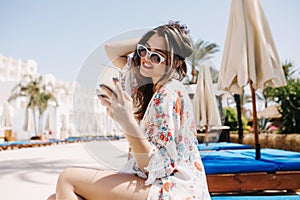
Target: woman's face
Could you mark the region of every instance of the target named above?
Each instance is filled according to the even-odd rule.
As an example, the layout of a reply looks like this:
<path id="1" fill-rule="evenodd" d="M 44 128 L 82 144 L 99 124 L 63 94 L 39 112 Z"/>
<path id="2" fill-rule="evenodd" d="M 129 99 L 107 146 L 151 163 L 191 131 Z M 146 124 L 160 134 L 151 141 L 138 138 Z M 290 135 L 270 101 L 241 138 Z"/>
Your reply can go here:
<path id="1" fill-rule="evenodd" d="M 144 46 L 148 48 L 149 51 L 157 53 L 163 57 L 164 61 L 161 63 L 157 65 L 153 65 L 150 61 L 150 56 L 148 52 L 146 56 L 143 57 L 140 57 L 140 72 L 143 76 L 152 78 L 153 83 L 157 83 L 157 82 L 163 75 L 165 73 L 167 56 L 166 53 L 166 46 L 165 42 L 162 37 L 161 37 L 156 34 L 152 35 L 154 36 L 151 36 Z"/>

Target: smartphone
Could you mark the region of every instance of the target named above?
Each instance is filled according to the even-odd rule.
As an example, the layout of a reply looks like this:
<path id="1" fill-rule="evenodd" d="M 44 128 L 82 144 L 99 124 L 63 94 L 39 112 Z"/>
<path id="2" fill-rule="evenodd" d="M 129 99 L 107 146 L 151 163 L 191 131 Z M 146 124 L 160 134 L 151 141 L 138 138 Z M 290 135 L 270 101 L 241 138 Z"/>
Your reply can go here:
<path id="1" fill-rule="evenodd" d="M 116 89 L 113 80 L 113 78 L 118 78 L 120 81 L 121 72 L 119 68 L 112 66 L 106 65 L 102 65 L 102 73 L 100 74 L 99 83 L 100 84 L 104 85 L 113 92 L 115 93 Z"/>

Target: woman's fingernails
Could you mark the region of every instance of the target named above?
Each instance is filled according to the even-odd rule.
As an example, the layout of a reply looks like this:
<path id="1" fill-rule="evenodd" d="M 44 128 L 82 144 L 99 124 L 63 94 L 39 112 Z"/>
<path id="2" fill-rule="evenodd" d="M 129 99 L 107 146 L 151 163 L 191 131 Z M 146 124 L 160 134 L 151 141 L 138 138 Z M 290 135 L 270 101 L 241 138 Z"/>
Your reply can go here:
<path id="1" fill-rule="evenodd" d="M 109 97 L 103 94 L 99 94 L 96 96 L 104 98 L 108 98 Z"/>
<path id="2" fill-rule="evenodd" d="M 119 79 L 115 77 L 113 77 L 112 80 L 115 81 L 119 81 Z"/>

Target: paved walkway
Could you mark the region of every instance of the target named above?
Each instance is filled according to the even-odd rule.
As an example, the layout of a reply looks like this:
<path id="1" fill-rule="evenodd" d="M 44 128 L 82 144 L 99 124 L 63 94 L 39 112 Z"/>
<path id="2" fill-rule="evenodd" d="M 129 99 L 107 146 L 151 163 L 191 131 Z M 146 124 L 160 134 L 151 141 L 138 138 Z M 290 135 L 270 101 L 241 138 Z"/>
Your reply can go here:
<path id="1" fill-rule="evenodd" d="M 0 153 L 0 200 L 19 200 L 23 199 L 27 200 L 42 200 L 46 198 L 55 191 L 55 186 L 59 173 L 64 169 L 70 166 L 78 166 L 102 168 L 119 169 L 126 160 L 128 146 L 126 140 L 110 141 L 87 142 L 85 143 L 61 144 L 43 147 L 28 148 L 2 151 Z"/>

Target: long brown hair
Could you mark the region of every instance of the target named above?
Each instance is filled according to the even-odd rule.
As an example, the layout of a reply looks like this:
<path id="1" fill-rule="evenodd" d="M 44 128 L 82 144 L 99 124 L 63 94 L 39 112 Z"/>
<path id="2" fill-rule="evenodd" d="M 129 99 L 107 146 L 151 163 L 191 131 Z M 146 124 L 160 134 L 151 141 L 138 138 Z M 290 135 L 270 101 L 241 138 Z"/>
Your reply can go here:
<path id="1" fill-rule="evenodd" d="M 192 51 L 190 37 L 188 36 L 188 32 L 185 26 L 180 25 L 178 22 L 170 22 L 169 24 L 160 26 L 147 32 L 140 40 L 139 43 L 145 45 L 149 38 L 156 34 L 159 36 L 164 38 L 166 45 L 166 53 L 167 57 L 166 62 L 166 71 L 158 81 L 158 82 L 154 84 L 151 78 L 145 77 L 141 75 L 139 70 L 140 64 L 140 58 L 135 50 L 132 59 L 132 65 L 137 82 L 138 86 L 137 90 L 133 97 L 134 105 L 136 109 L 135 114 L 136 119 L 141 120 L 145 113 L 148 105 L 154 93 L 171 79 L 176 78 L 180 80 L 186 76 L 187 68 L 185 61 L 185 58 L 191 55 Z M 178 65 L 178 61 L 182 61 L 182 65 Z"/>

